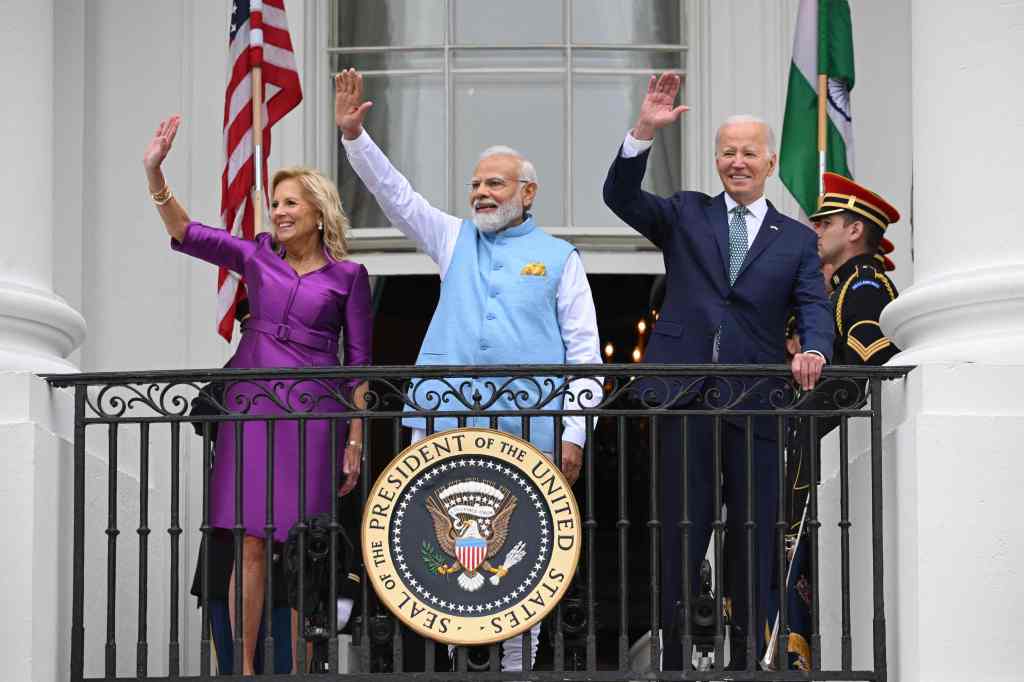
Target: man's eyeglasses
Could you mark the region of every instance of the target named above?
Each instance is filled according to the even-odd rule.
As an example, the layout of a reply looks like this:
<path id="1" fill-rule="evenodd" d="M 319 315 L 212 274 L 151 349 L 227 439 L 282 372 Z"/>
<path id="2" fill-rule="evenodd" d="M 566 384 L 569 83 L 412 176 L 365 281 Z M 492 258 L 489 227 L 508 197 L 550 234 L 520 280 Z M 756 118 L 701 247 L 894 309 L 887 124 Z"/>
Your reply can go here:
<path id="1" fill-rule="evenodd" d="M 504 190 L 508 186 L 509 181 L 501 177 L 492 177 L 482 180 L 474 179 L 467 183 L 469 188 L 473 191 L 477 191 L 482 183 L 487 189 L 495 192 Z M 518 183 L 529 183 L 533 181 L 525 178 L 517 178 Z"/>

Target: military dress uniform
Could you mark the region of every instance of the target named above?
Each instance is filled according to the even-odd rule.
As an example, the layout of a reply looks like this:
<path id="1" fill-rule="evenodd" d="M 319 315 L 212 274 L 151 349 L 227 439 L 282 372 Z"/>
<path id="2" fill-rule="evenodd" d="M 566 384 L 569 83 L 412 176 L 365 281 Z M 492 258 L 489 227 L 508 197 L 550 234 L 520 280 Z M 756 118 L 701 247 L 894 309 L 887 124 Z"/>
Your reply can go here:
<path id="1" fill-rule="evenodd" d="M 831 298 L 834 311 L 836 330 L 833 355 L 833 363 L 837 365 L 882 365 L 900 351 L 884 333 L 879 324 L 880 313 L 898 294 L 895 286 L 880 266 L 874 254 L 862 254 L 849 260 L 833 273 L 831 282 L 833 290 Z"/>
<path id="2" fill-rule="evenodd" d="M 878 324 L 882 309 L 898 296 L 897 288 L 885 273 L 896 268 L 887 255 L 893 251 L 893 244 L 883 236 L 877 253 L 865 253 L 849 259 L 832 273 L 829 283 L 835 326 L 835 335 L 832 364 L 838 365 L 881 366 L 900 351 Z M 789 668 L 810 671 L 812 660 L 810 643 L 812 599 L 813 592 L 806 510 L 806 501 L 811 489 L 809 458 L 815 451 L 810 440 L 809 419 L 788 419 L 785 442 L 787 490 L 784 501 L 789 528 L 786 537 L 787 560 L 793 563 L 787 588 L 788 635 L 786 643 Z M 824 178 L 825 192 L 819 199 L 819 209 L 809 217 L 813 222 L 825 216 L 845 211 L 856 214 L 884 232 L 888 225 L 899 221 L 899 213 L 883 199 L 869 190 L 838 174 L 826 173 Z M 823 382 L 824 395 L 807 403 L 808 408 L 835 408 L 828 396 L 828 382 Z M 839 418 L 818 418 L 817 434 L 822 437 L 838 426 Z M 787 337 L 796 332 L 796 322 L 794 318 L 787 325 Z M 766 623 L 766 639 L 773 623 Z M 774 599 L 772 613 L 779 607 Z"/>

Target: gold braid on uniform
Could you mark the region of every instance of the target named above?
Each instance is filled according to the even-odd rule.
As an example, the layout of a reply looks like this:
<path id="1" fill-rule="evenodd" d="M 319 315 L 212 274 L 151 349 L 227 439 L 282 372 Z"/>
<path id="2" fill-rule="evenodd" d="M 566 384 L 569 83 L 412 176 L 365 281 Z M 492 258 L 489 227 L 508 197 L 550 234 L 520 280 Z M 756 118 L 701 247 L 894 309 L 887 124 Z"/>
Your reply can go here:
<path id="1" fill-rule="evenodd" d="M 874 277 L 877 281 L 881 282 L 888 293 L 891 302 L 897 298 L 896 294 L 889 279 L 885 275 L 881 274 L 876 270 L 872 269 Z"/>
<path id="2" fill-rule="evenodd" d="M 880 351 L 893 345 L 891 340 L 882 332 L 878 320 L 862 320 L 855 323 L 844 334 L 842 312 L 846 296 L 852 284 L 860 278 L 862 268 L 858 267 L 843 284 L 838 298 L 835 312 L 838 334 L 845 337 L 846 345 L 865 363 L 869 363 L 872 357 Z M 890 302 L 897 297 L 890 280 L 871 266 L 863 266 L 871 269 L 873 279 L 887 292 Z M 854 330 L 861 327 L 861 336 L 867 337 L 866 343 L 854 335 Z"/>
<path id="3" fill-rule="evenodd" d="M 859 269 L 855 268 L 853 273 L 847 279 L 841 287 L 837 300 L 834 313 L 839 336 L 844 334 L 842 316 L 842 312 L 844 301 L 850 286 L 859 277 Z"/>

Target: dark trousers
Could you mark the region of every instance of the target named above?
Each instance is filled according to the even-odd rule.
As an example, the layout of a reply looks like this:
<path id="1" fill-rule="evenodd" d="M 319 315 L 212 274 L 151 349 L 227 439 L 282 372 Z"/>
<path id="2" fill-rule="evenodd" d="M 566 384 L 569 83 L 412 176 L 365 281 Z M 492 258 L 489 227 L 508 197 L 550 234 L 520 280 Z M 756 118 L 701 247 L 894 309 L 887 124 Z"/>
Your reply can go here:
<path id="1" fill-rule="evenodd" d="M 744 638 L 749 637 L 747 580 L 748 562 L 753 565 L 755 624 L 755 653 L 763 649 L 768 593 L 772 583 L 778 498 L 778 450 L 776 441 L 754 436 L 752 457 L 754 514 L 754 557 L 748 557 L 746 521 L 748 516 L 747 461 L 746 430 L 722 418 L 719 423 L 723 501 L 728 508 L 723 558 L 725 586 L 714 586 L 732 599 L 732 621 L 740 637 L 732 641 L 732 663 L 745 661 Z M 716 517 L 714 506 L 716 480 L 714 476 L 715 430 L 713 417 L 691 416 L 687 418 L 687 490 L 681 490 L 683 445 L 682 436 L 682 416 L 659 419 L 661 521 L 662 525 L 662 626 L 664 630 L 663 670 L 682 670 L 683 655 L 680 640 L 682 629 L 677 608 L 682 601 L 682 549 L 679 523 L 685 501 L 691 523 L 688 542 L 691 603 L 699 588 L 699 569 L 712 535 L 712 523 Z"/>
<path id="2" fill-rule="evenodd" d="M 291 635 L 291 610 L 287 607 L 274 607 L 272 611 L 272 632 L 274 639 L 274 668 L 264 664 L 263 658 L 266 620 L 261 620 L 254 658 L 254 669 L 257 674 L 269 674 L 273 672 L 280 674 L 290 673 L 292 666 Z M 229 675 L 233 673 L 234 651 L 228 605 L 226 601 L 210 599 L 208 603 L 211 621 L 211 631 L 217 657 L 217 665 L 220 675 Z"/>

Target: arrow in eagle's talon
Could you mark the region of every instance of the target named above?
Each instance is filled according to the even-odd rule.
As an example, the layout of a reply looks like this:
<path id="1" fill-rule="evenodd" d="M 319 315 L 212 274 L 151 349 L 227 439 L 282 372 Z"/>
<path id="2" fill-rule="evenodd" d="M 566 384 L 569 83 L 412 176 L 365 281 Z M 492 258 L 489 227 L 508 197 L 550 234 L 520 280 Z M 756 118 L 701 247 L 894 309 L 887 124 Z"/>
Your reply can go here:
<path id="1" fill-rule="evenodd" d="M 525 541 L 519 541 L 506 555 L 504 562 L 495 572 L 495 574 L 490 579 L 491 585 L 498 585 L 501 578 L 508 574 L 508 569 L 512 567 L 522 560 L 526 553 Z"/>

